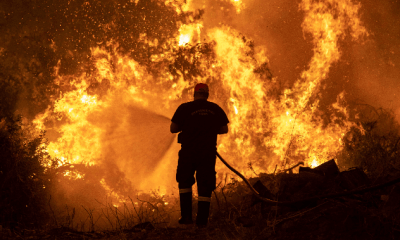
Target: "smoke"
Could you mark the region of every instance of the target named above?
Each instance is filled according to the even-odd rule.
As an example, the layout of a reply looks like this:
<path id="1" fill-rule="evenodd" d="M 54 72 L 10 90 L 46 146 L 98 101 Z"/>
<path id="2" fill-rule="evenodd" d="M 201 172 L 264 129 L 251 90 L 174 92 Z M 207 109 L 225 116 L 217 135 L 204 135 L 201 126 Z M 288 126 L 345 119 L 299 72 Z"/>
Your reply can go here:
<path id="1" fill-rule="evenodd" d="M 362 45 L 354 46 L 351 53 L 354 76 L 354 81 L 352 85 L 354 89 L 354 97 L 360 99 L 373 106 L 386 108 L 395 111 L 398 120 L 400 123 L 400 102 L 399 98 L 400 92 L 400 30 L 400 1 L 380 1 L 379 3 L 368 0 L 362 0 L 362 18 L 367 28 L 371 33 L 367 41 Z"/>

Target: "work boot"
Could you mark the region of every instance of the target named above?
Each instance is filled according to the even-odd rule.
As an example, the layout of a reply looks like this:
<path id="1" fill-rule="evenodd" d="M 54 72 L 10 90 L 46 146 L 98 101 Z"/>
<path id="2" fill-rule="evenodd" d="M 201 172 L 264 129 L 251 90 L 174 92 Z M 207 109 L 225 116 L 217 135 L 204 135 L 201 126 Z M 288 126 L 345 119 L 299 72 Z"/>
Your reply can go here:
<path id="1" fill-rule="evenodd" d="M 192 192 L 186 192 L 184 193 L 180 193 L 180 203 L 181 213 L 181 217 L 178 222 L 180 223 L 178 224 L 193 224 L 192 215 Z"/>
<path id="2" fill-rule="evenodd" d="M 198 204 L 198 211 L 196 221 L 196 225 L 200 228 L 206 227 L 208 222 L 209 212 L 210 206 L 210 202 L 208 201 L 199 201 Z"/>

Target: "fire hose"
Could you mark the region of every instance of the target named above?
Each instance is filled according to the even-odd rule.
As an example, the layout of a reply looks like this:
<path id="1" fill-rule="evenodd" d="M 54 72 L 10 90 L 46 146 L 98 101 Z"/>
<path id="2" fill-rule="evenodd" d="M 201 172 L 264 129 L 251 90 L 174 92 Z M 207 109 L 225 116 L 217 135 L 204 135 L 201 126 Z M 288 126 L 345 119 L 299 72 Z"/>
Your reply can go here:
<path id="1" fill-rule="evenodd" d="M 375 190 L 390 186 L 400 182 L 400 177 L 393 180 L 389 181 L 385 183 L 372 186 L 360 189 L 358 189 L 346 192 L 328 194 L 306 198 L 301 200 L 291 201 L 279 201 L 273 200 L 263 197 L 258 193 L 244 176 L 225 161 L 217 151 L 216 153 L 217 157 L 233 172 L 241 178 L 251 190 L 258 199 L 266 203 L 271 205 L 288 206 L 302 203 L 311 202 L 317 200 L 329 198 L 335 198 L 352 195 L 357 194 L 361 194 Z"/>

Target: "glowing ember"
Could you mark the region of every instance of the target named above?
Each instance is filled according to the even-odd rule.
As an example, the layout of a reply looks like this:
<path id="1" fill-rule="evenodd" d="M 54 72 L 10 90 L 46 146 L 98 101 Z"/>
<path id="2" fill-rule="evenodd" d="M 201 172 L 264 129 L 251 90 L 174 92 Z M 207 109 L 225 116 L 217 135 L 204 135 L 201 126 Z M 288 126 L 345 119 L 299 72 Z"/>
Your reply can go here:
<path id="1" fill-rule="evenodd" d="M 315 159 L 313 159 L 310 165 L 311 168 L 314 168 L 320 165 L 320 163 Z"/>
<path id="2" fill-rule="evenodd" d="M 179 45 L 181 46 L 185 45 L 190 42 L 190 35 L 188 34 L 181 34 L 179 38 Z"/>

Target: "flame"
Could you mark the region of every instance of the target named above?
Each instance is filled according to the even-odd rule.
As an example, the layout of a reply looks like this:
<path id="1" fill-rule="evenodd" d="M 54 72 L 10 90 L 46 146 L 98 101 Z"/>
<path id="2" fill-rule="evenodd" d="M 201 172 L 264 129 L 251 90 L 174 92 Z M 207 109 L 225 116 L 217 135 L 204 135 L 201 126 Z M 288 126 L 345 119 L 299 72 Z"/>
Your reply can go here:
<path id="1" fill-rule="evenodd" d="M 265 94 L 269 88 L 254 73 L 257 64 L 252 64 L 250 59 L 245 60 L 245 53 L 251 51 L 247 45 L 228 33 L 233 31 L 216 29 L 209 34 L 217 43 L 216 53 L 219 57 L 221 67 L 225 69 L 223 82 L 230 92 L 231 96 L 237 96 L 230 106 L 229 116 L 231 120 L 230 133 L 225 141 L 231 144 L 221 144 L 218 148 L 228 153 L 234 149 L 242 163 L 240 168 L 244 169 L 245 163 L 254 156 L 256 149 L 253 145 L 261 139 L 255 139 L 257 134 L 269 134 L 263 138 L 263 144 L 266 149 L 272 149 L 278 159 L 277 163 L 288 163 L 293 157 L 300 160 L 304 160 L 309 165 L 315 166 L 333 157 L 341 148 L 341 138 L 354 124 L 348 121 L 349 116 L 345 109 L 342 109 L 346 119 L 341 125 L 332 123 L 324 127 L 318 111 L 318 101 L 310 102 L 311 98 L 317 94 L 321 82 L 328 76 L 331 65 L 340 59 L 339 40 L 344 38 L 345 32 L 349 28 L 354 41 L 367 34 L 357 15 L 360 5 L 356 5 L 349 1 L 327 1 L 315 2 L 305 0 L 300 5 L 300 9 L 305 12 L 305 18 L 302 25 L 304 33 L 311 35 L 314 46 L 314 55 L 310 61 L 308 69 L 304 71 L 299 79 L 291 89 L 286 89 L 280 101 L 268 100 Z M 265 162 L 269 162 L 268 171 L 274 170 L 275 164 L 271 164 L 271 159 L 265 159 Z M 343 93 L 337 98 L 343 99 Z M 266 124 L 268 118 L 271 125 Z M 338 108 L 338 103 L 332 107 Z"/>
<path id="2" fill-rule="evenodd" d="M 78 173 L 74 171 L 67 170 L 66 172 L 65 170 L 64 176 L 69 178 L 70 179 L 84 179 L 85 174 L 79 173 Z"/>
<path id="3" fill-rule="evenodd" d="M 192 24 L 188 25 L 184 24 L 180 27 L 179 32 L 180 33 L 178 41 L 179 42 L 178 46 L 183 46 L 190 43 L 198 43 L 200 42 L 200 38 L 201 28 L 203 27 L 202 24 L 198 23 L 194 24 Z M 193 39 L 197 39 L 197 42 L 193 42 Z"/>
<path id="4" fill-rule="evenodd" d="M 100 183 L 111 197 L 113 197 L 118 200 L 119 203 L 124 203 L 127 201 L 119 195 L 119 194 L 114 191 L 113 190 L 106 182 L 104 178 L 103 177 L 100 181 Z M 118 207 L 120 205 L 115 203 L 113 205 L 114 207 Z"/>
<path id="5" fill-rule="evenodd" d="M 320 165 L 319 161 L 318 161 L 315 159 L 313 159 L 310 165 L 311 168 L 314 168 Z"/>
<path id="6" fill-rule="evenodd" d="M 232 5 L 236 8 L 236 12 L 239 14 L 245 7 L 245 5 L 242 0 L 230 0 L 231 4 L 234 4 Z"/>
<path id="7" fill-rule="evenodd" d="M 229 158 L 238 169 L 246 174 L 251 174 L 247 167 L 250 160 L 257 159 L 259 164 L 253 168 L 257 171 L 273 171 L 276 165 L 284 166 L 297 161 L 305 161 L 306 165 L 314 167 L 334 157 L 342 149 L 342 137 L 352 127 L 358 127 L 349 120 L 349 114 L 345 106 L 344 93 L 340 94 L 332 107 L 346 117 L 340 119 L 332 115 L 329 124 L 324 124 L 320 113 L 317 95 L 322 81 L 327 78 L 331 66 L 341 58 L 339 43 L 348 31 L 355 42 L 367 34 L 358 16 L 359 6 L 348 0 L 331 0 L 319 1 L 303 0 L 299 7 L 306 14 L 302 26 L 305 36 L 310 37 L 314 46 L 313 55 L 307 68 L 291 88 L 283 90 L 281 94 L 270 94 L 279 80 L 277 77 L 266 77 L 259 73 L 269 62 L 266 47 L 255 48 L 251 41 L 230 27 L 225 26 L 209 29 L 205 33 L 201 22 L 180 25 L 178 36 L 166 44 L 173 45 L 172 49 L 186 50 L 192 44 L 203 44 L 200 36 L 206 35 L 214 59 L 204 59 L 195 55 L 201 74 L 188 77 L 184 69 L 174 74 L 167 70 L 162 71 L 156 76 L 151 75 L 146 67 L 129 57 L 118 53 L 117 46 L 110 43 L 110 48 L 106 49 L 95 47 L 90 50 L 95 69 L 90 76 L 83 74 L 79 76 L 59 76 L 56 82 L 61 83 L 69 82 L 68 88 L 45 113 L 38 115 L 34 121 L 39 129 L 46 129 L 45 122 L 52 117 L 61 124 L 56 129 L 60 135 L 58 139 L 49 143 L 46 151 L 54 158 L 59 159 L 59 165 L 84 163 L 90 166 L 98 164 L 104 157 L 104 149 L 109 146 L 102 141 L 107 134 L 99 120 L 107 117 L 123 106 L 139 106 L 161 115 L 170 117 L 178 104 L 188 100 L 183 93 L 193 91 L 193 87 L 196 82 L 206 82 L 210 84 L 211 99 L 224 108 L 230 121 L 228 134 L 219 138 L 218 149 Z M 161 63 L 174 57 L 174 50 L 151 56 L 152 63 Z M 148 39 L 147 34 L 140 34 L 140 40 L 151 46 L 158 46 L 157 39 Z M 231 0 L 239 13 L 244 6 L 242 0 Z M 185 5 L 177 4 L 177 12 L 190 10 L 190 1 Z M 112 189 L 104 178 L 99 182 L 111 194 Z M 165 4 L 173 5 L 176 1 L 166 1 Z M 174 161 L 171 157 L 168 161 L 172 166 Z M 162 184 L 164 179 L 158 178 L 157 182 Z M 120 125 L 124 126 L 126 120 L 121 120 Z M 121 198 L 114 192 L 116 198 Z"/>
<path id="8" fill-rule="evenodd" d="M 187 12 L 191 10 L 192 6 L 192 0 L 165 0 L 165 5 L 168 6 L 173 6 L 178 14 L 180 14 L 183 12 Z"/>
<path id="9" fill-rule="evenodd" d="M 57 100 L 54 106 L 54 112 L 60 114 L 66 118 L 71 123 L 62 126 L 59 131 L 63 136 L 56 142 L 51 142 L 47 148 L 48 152 L 51 157 L 60 159 L 60 166 L 69 163 L 69 164 L 85 162 L 87 164 L 92 165 L 94 164 L 93 159 L 98 158 L 99 156 L 98 152 L 92 150 L 99 150 L 101 147 L 101 143 L 99 142 L 99 138 L 103 131 L 98 127 L 91 125 L 86 118 L 89 114 L 95 111 L 99 107 L 103 105 L 102 101 L 98 104 L 96 96 L 89 96 L 83 89 L 88 88 L 88 83 L 84 80 L 78 83 L 76 81 L 73 85 L 79 89 L 65 93 L 61 99 Z M 85 137 L 88 135 L 93 137 Z"/>

